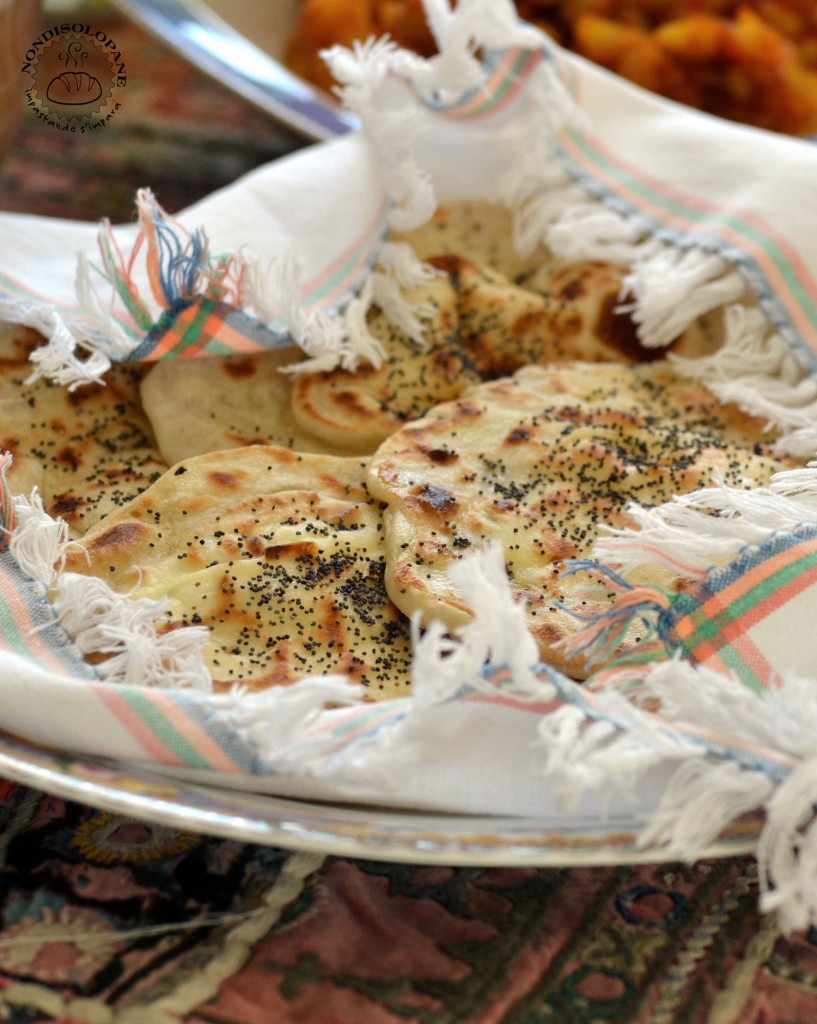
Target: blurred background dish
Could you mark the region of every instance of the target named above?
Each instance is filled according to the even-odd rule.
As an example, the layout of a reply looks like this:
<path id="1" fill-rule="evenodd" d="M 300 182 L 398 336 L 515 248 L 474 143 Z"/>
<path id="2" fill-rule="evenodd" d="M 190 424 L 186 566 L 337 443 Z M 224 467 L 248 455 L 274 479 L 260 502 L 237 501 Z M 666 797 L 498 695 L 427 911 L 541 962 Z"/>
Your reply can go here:
<path id="1" fill-rule="evenodd" d="M 562 45 L 641 86 L 666 97 L 728 119 L 787 134 L 807 136 L 817 133 L 817 4 L 812 0 L 516 0 L 520 16 L 536 25 Z M 332 80 L 319 51 L 334 44 L 349 46 L 354 40 L 387 34 L 401 45 L 427 56 L 435 51 L 421 0 L 247 0 L 239 4 L 214 0 L 117 0 L 125 11 L 133 14 L 198 64 L 308 138 L 325 138 L 349 127 L 331 97 Z M 221 45 L 213 43 L 221 32 Z"/>
<path id="2" fill-rule="evenodd" d="M 725 118 L 784 133 L 806 136 L 817 132 L 817 4 L 812 0 L 515 0 L 520 16 L 540 28 L 563 46 L 655 93 Z M 293 0 L 297 7 L 293 29 L 282 52 L 285 62 L 301 76 L 327 89 L 331 79 L 318 51 L 336 42 L 347 46 L 356 38 L 388 34 L 399 44 L 427 56 L 434 52 L 434 42 L 426 25 L 422 0 Z"/>

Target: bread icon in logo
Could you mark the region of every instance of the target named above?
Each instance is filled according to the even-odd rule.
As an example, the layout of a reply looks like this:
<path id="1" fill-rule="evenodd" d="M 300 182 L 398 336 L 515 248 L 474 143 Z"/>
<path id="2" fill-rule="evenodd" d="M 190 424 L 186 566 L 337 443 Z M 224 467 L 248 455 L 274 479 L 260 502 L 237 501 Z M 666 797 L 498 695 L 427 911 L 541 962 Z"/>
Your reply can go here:
<path id="1" fill-rule="evenodd" d="M 85 72 L 64 72 L 51 80 L 47 88 L 46 96 L 48 100 L 61 104 L 80 105 L 95 102 L 100 99 L 102 92 L 101 84 L 97 78 Z"/>
<path id="2" fill-rule="evenodd" d="M 89 54 L 83 51 L 81 43 L 75 40 L 59 56 L 60 60 L 65 62 L 67 70 L 52 78 L 47 87 L 46 98 L 52 102 L 68 105 L 82 105 L 96 102 L 102 97 L 102 86 L 98 78 L 82 69 Z"/>

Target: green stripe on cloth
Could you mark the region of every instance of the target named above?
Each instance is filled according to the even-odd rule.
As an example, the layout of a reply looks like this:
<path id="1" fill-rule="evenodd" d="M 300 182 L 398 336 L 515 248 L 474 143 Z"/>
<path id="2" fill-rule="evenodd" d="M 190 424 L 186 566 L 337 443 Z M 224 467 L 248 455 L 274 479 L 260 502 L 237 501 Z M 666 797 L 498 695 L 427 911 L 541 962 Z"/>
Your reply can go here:
<path id="1" fill-rule="evenodd" d="M 143 333 L 148 331 L 152 325 L 150 313 L 147 309 L 133 294 L 127 283 L 122 276 L 114 273 L 110 277 L 96 264 L 90 261 L 90 266 L 102 279 L 107 284 L 112 284 L 117 294 L 136 325 Z M 109 240 L 105 238 L 102 243 L 110 261 L 113 265 L 113 257 Z M 131 327 L 128 331 L 137 341 L 140 337 Z"/>
<path id="2" fill-rule="evenodd" d="M 473 108 L 468 107 L 470 99 L 461 105 L 465 109 L 460 110 L 457 106 L 447 112 L 443 107 L 443 112 L 451 116 L 459 117 L 463 119 L 477 118 L 488 112 L 494 107 L 500 104 L 510 88 L 517 85 L 518 77 L 533 60 L 537 62 L 541 59 L 539 55 L 526 50 L 521 50 L 515 57 L 512 64 L 494 91 L 487 95 L 483 101 Z"/>
<path id="3" fill-rule="evenodd" d="M 0 552 L 0 648 L 17 654 L 49 671 L 65 673 L 80 679 L 94 679 L 97 673 L 84 659 L 57 618 L 53 607 L 46 601 L 43 587 L 23 571 L 12 554 L 7 549 Z"/>
<path id="4" fill-rule="evenodd" d="M 777 242 L 738 211 L 722 208 L 699 208 L 691 198 L 686 201 L 661 191 L 619 163 L 615 163 L 593 145 L 592 141 L 573 128 L 568 127 L 562 131 L 562 141 L 578 153 L 591 170 L 595 168 L 613 178 L 642 201 L 669 213 L 686 223 L 677 229 L 690 231 L 706 226 L 716 232 L 718 225 L 724 225 L 741 237 L 728 243 L 737 248 L 749 240 L 766 254 L 794 298 L 812 321 L 817 321 L 817 298 L 812 294 L 808 284 L 799 278 L 790 261 L 781 250 Z"/>
<path id="5" fill-rule="evenodd" d="M 709 599 L 704 599 L 696 610 L 686 616 L 694 626 L 694 632 L 681 641 L 681 646 L 690 655 L 694 655 L 695 650 L 702 645 L 711 641 L 717 634 L 767 599 L 805 572 L 817 568 L 817 551 L 811 549 L 803 555 L 766 576 L 735 599 L 717 615 L 711 616 L 704 612 Z"/>
<path id="6" fill-rule="evenodd" d="M 735 647 L 730 644 L 719 649 L 717 653 L 721 663 L 727 668 L 750 689 L 755 692 L 760 693 L 764 691 L 765 687 L 757 672 L 746 660 Z"/>
<path id="7" fill-rule="evenodd" d="M 367 268 L 368 262 L 374 259 L 377 242 L 385 240 L 387 230 L 385 221 L 387 208 L 385 203 L 379 210 L 370 227 L 359 240 L 355 247 L 341 263 L 325 277 L 320 276 L 310 289 L 303 296 L 304 305 L 309 309 L 319 304 L 323 298 L 335 292 L 343 293 L 353 286 L 356 275 Z"/>
<path id="8" fill-rule="evenodd" d="M 202 768 L 212 768 L 210 762 L 199 754 L 195 747 L 175 728 L 149 698 L 133 686 L 119 688 L 117 692 L 119 697 L 124 700 L 144 724 L 162 743 L 178 757 L 179 761 L 189 767 Z"/>
<path id="9" fill-rule="evenodd" d="M 16 601 L 12 604 L 6 598 L 4 594 L 0 592 L 0 623 L 2 623 L 2 630 L 0 634 L 3 648 L 36 660 L 36 655 L 32 650 L 31 642 L 22 634 L 19 628 L 15 609 Z M 15 590 L 14 598 L 20 597 Z"/>
<path id="10" fill-rule="evenodd" d="M 216 304 L 214 300 L 198 299 L 195 304 L 196 308 L 191 319 L 184 323 L 184 327 L 181 333 L 177 333 L 180 322 L 180 317 L 186 314 L 190 306 L 174 319 L 171 328 L 164 334 L 176 334 L 178 339 L 175 344 L 164 352 L 164 359 L 183 354 L 186 349 L 194 346 L 201 347 L 207 345 L 208 339 L 205 330 L 212 315 Z M 204 337 L 204 343 L 200 340 Z"/>

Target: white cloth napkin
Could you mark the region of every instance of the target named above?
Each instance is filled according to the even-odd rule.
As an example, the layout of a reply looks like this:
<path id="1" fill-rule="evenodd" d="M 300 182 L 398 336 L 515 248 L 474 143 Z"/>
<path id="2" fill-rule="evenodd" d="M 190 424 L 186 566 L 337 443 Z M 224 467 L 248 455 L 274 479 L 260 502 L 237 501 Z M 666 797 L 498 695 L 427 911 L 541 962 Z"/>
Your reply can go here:
<path id="1" fill-rule="evenodd" d="M 384 242 L 387 230 L 422 224 L 439 200 L 481 194 L 510 206 L 521 252 L 543 243 L 565 259 L 607 259 L 627 266 L 626 295 L 646 346 L 663 346 L 700 315 L 723 308 L 725 340 L 718 354 L 682 364 L 683 371 L 774 424 L 785 435 L 780 447 L 807 460 L 817 453 L 817 250 L 817 146 L 719 121 L 649 95 L 557 48 L 496 0 L 462 0 L 453 11 L 440 1 L 428 6 L 441 53 L 427 62 L 381 42 L 329 55 L 362 131 L 263 168 L 169 220 L 146 192 L 139 197 L 140 224 L 102 228 L 15 215 L 0 215 L 0 314 L 37 327 L 52 339 L 32 370 L 70 386 L 125 358 L 257 349 L 296 339 L 313 366 L 347 365 L 374 353 L 362 313 L 376 301 L 411 322 L 389 282 L 423 269 Z M 196 650 L 170 651 L 197 686 L 162 686 L 149 665 L 135 680 L 129 652 L 160 641 L 150 630 L 151 608 L 129 618 L 121 604 L 56 569 L 65 538 L 32 499 L 4 496 L 10 543 L 0 557 L 3 603 L 0 607 L 0 726 L 13 734 L 74 753 L 102 755 L 260 791 L 466 813 L 519 815 L 543 820 L 646 820 L 645 842 L 693 858 L 739 813 L 766 806 L 770 817 L 760 845 L 767 908 L 779 907 L 789 928 L 817 922 L 817 834 L 809 828 L 817 784 L 817 651 L 812 624 L 817 586 L 812 582 L 817 471 L 807 467 L 755 492 L 734 493 L 722 486 L 648 513 L 638 528 L 600 544 L 599 558 L 624 567 L 681 556 L 700 587 L 683 607 L 645 599 L 639 607 L 667 646 L 660 662 L 599 674 L 582 688 L 541 665 L 505 582 L 501 556 L 488 550 L 462 562 L 458 579 L 477 613 L 452 650 L 434 629 L 418 640 L 412 697 L 369 706 L 342 680 L 321 679 L 262 694 L 212 695 L 196 666 Z M 120 674 L 99 675 L 68 637 L 106 622 L 77 622 L 77 610 L 104 605 L 122 635 Z M 731 615 L 729 631 L 701 638 L 699 621 L 718 600 Z M 208 329 L 192 338 L 184 316 L 206 305 Z M 640 697 L 659 694 L 662 716 L 641 709 Z M 208 290 L 216 273 L 227 291 Z"/>

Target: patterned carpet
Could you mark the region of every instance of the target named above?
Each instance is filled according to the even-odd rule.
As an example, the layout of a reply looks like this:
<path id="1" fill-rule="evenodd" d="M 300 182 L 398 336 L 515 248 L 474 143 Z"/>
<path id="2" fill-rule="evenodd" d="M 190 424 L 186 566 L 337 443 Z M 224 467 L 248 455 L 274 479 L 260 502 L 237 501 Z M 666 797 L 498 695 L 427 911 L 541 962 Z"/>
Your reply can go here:
<path id="1" fill-rule="evenodd" d="M 415 867 L 283 851 L 183 833 L 86 808 L 9 783 L 0 783 L 0 1020 L 13 1024 L 386 1024 L 813 1024 L 817 1021 L 817 935 L 779 936 L 773 920 L 759 918 L 754 863 L 747 857 L 700 863 L 554 870 Z M 135 188 L 149 184 L 169 211 L 178 209 L 297 145 L 291 136 L 174 57 L 163 44 L 115 17 L 104 23 L 128 57 L 129 77 L 122 108 L 102 132 L 76 138 L 26 116 L 14 150 L 0 172 L 0 208 L 80 219 L 130 221 Z"/>
<path id="2" fill-rule="evenodd" d="M 4 793 L 0 909 L 4 926 L 0 936 L 0 1019 L 18 1024 L 110 1021 L 206 1024 L 435 1024 L 651 1022 L 790 1024 L 817 1021 L 817 949 L 809 937 L 778 938 L 772 921 L 759 919 L 754 865 L 746 859 L 652 866 L 562 870 L 414 867 L 296 853 L 192 835 L 88 809 L 8 784 Z"/>

